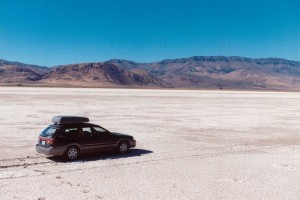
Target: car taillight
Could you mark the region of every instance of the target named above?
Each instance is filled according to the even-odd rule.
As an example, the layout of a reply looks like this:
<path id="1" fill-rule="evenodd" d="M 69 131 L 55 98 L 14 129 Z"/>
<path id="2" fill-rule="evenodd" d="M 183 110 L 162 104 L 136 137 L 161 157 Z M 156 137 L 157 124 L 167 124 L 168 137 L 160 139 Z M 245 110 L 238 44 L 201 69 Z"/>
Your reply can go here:
<path id="1" fill-rule="evenodd" d="M 49 139 L 48 138 L 47 143 L 51 145 L 55 143 L 55 139 L 51 138 L 52 139 Z"/>
<path id="2" fill-rule="evenodd" d="M 50 145 L 52 145 L 57 141 L 53 138 L 47 138 L 39 137 L 39 140 L 42 145 L 44 145 L 46 143 Z"/>

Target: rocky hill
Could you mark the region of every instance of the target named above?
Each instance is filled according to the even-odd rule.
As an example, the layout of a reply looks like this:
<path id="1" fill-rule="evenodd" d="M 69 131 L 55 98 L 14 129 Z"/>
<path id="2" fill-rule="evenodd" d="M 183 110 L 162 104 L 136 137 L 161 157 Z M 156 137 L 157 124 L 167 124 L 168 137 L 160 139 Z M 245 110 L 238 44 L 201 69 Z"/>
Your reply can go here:
<path id="1" fill-rule="evenodd" d="M 0 83 L 31 83 L 37 81 L 38 81 L 46 74 L 52 70 L 48 67 L 44 67 L 35 65 L 31 65 L 18 62 L 12 62 L 0 59 Z"/>
<path id="2" fill-rule="evenodd" d="M 105 87 L 141 87 L 145 86 L 152 87 L 167 87 L 171 85 L 168 83 L 154 76 L 146 74 L 142 75 L 132 72 L 111 63 L 104 62 L 106 63 L 98 63 L 76 64 L 72 65 L 60 66 L 56 67 L 51 71 L 40 79 L 39 83 L 58 85 L 80 86 Z"/>

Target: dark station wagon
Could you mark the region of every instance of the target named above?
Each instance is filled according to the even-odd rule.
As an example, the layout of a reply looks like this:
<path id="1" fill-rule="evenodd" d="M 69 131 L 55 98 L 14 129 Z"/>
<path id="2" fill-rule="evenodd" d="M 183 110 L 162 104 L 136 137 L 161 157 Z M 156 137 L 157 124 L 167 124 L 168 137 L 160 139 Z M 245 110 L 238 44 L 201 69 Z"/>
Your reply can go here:
<path id="1" fill-rule="evenodd" d="M 70 160 L 74 160 L 82 153 L 86 153 L 102 151 L 115 150 L 122 154 L 126 153 L 132 147 L 136 147 L 136 142 L 132 136 L 123 134 L 109 132 L 109 131 L 98 125 L 93 124 L 89 123 L 89 119 L 85 117 L 71 116 L 56 116 L 51 120 L 54 124 L 47 127 L 40 135 L 36 147 L 36 151 L 47 155 L 62 156 Z"/>

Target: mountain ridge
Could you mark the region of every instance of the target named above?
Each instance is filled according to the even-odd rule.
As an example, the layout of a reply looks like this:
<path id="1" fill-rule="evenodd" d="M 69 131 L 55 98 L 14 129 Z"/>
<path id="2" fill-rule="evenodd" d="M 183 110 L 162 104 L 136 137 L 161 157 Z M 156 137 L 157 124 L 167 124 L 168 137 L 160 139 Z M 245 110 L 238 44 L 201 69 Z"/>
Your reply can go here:
<path id="1" fill-rule="evenodd" d="M 237 56 L 193 56 L 188 58 L 166 59 L 155 62 L 143 63 L 122 59 L 113 59 L 103 62 L 95 62 L 53 66 L 48 68 L 42 66 L 25 64 L 18 62 L 12 62 L 0 59 L 0 83 L 5 84 L 12 84 L 21 83 L 42 85 L 65 86 L 72 86 L 76 87 L 80 86 L 93 87 L 129 87 L 182 88 L 211 89 L 228 89 L 251 90 L 300 90 L 300 61 L 296 61 L 279 58 L 249 58 Z"/>

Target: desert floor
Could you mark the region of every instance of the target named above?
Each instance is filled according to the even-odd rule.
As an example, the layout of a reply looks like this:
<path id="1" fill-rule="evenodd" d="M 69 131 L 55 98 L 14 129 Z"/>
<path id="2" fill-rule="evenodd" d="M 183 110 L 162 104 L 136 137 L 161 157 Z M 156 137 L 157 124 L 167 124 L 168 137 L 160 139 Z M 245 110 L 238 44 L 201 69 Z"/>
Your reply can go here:
<path id="1" fill-rule="evenodd" d="M 0 87 L 0 199 L 153 199 L 296 199 L 300 199 L 300 93 L 251 92 L 215 91 L 113 89 L 80 89 Z M 111 153 L 82 156 L 77 162 L 64 162 L 63 160 L 38 154 L 34 151 L 39 133 L 49 124 L 53 115 L 81 115 L 89 117 L 91 122 L 101 125 L 111 131 L 133 135 L 137 141 L 137 147 L 127 154 L 122 156 Z"/>

